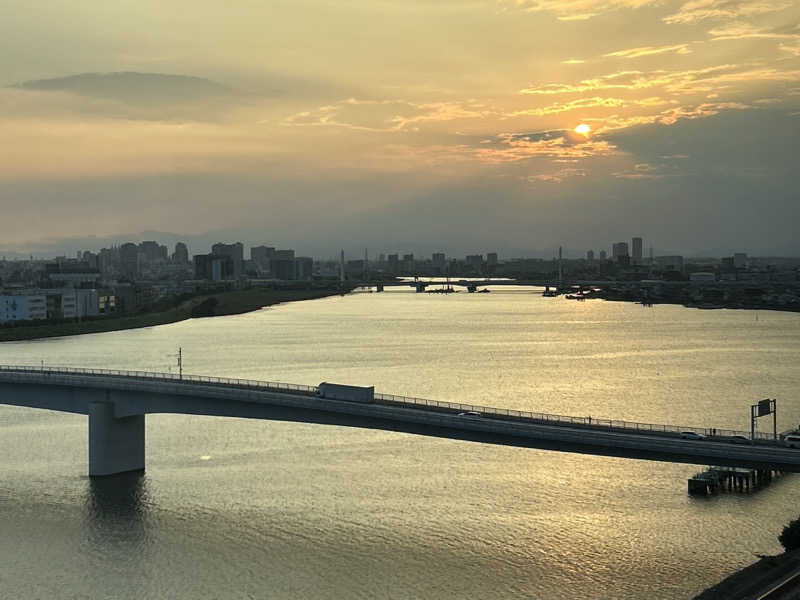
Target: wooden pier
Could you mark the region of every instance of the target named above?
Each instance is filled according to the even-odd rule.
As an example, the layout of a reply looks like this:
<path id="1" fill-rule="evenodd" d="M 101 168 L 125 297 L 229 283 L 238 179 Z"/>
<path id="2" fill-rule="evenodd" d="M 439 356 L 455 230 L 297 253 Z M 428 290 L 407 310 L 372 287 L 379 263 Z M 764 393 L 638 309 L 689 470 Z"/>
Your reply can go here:
<path id="1" fill-rule="evenodd" d="M 783 471 L 771 469 L 770 470 L 731 467 L 711 466 L 704 471 L 696 474 L 687 480 L 689 495 L 705 495 L 717 493 L 721 491 L 737 492 L 752 492 L 770 484 L 773 479 L 782 475 Z"/>

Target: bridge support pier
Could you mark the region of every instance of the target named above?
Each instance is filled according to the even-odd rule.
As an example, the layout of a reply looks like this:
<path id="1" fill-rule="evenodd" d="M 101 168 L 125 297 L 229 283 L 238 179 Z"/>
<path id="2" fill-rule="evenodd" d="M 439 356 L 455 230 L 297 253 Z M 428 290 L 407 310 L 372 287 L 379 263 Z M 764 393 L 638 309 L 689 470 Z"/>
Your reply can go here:
<path id="1" fill-rule="evenodd" d="M 88 407 L 89 423 L 89 476 L 110 475 L 130 471 L 140 471 L 145 469 L 145 415 L 140 415 L 118 418 L 114 417 L 114 404 L 110 402 L 90 402 Z"/>

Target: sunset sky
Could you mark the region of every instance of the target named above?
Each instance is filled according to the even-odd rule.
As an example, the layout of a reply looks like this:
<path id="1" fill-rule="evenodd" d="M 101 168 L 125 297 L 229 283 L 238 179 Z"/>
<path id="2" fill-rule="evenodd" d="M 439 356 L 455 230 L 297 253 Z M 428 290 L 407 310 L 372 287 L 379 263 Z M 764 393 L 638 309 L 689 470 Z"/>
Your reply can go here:
<path id="1" fill-rule="evenodd" d="M 796 175 L 800 161 L 800 4 L 789 0 L 436 0 L 296 0 L 211 2 L 200 0 L 35 3 L 7 0 L 0 24 L 0 252 L 56 250 L 62 238 L 109 237 L 155 231 L 294 247 L 302 254 L 333 255 L 342 245 L 349 251 L 494 251 L 506 256 L 542 253 L 562 244 L 576 253 L 639 235 L 658 252 L 800 254 L 800 200 Z"/>

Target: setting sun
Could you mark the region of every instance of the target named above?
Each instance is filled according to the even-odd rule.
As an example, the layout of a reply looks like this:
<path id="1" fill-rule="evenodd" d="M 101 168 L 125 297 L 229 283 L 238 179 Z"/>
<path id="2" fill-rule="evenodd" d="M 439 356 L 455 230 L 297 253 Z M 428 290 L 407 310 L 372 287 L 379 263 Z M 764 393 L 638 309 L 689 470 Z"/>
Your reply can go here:
<path id="1" fill-rule="evenodd" d="M 574 131 L 577 133 L 586 136 L 587 138 L 589 134 L 591 130 L 591 128 L 586 124 L 582 123 L 574 128 Z"/>

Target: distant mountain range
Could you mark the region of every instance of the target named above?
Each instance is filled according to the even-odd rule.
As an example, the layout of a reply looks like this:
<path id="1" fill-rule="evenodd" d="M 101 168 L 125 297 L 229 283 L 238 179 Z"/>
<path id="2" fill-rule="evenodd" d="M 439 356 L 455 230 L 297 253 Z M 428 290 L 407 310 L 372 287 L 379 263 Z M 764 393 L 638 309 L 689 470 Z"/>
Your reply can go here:
<path id="1" fill-rule="evenodd" d="M 85 96 L 117 100 L 122 102 L 151 104 L 168 102 L 173 103 L 193 102 L 199 99 L 222 98 L 235 95 L 235 91 L 227 86 L 204 78 L 180 75 L 132 72 L 114 72 L 112 73 L 87 73 L 57 78 L 26 81 L 13 86 L 21 89 L 45 91 L 63 91 Z"/>

